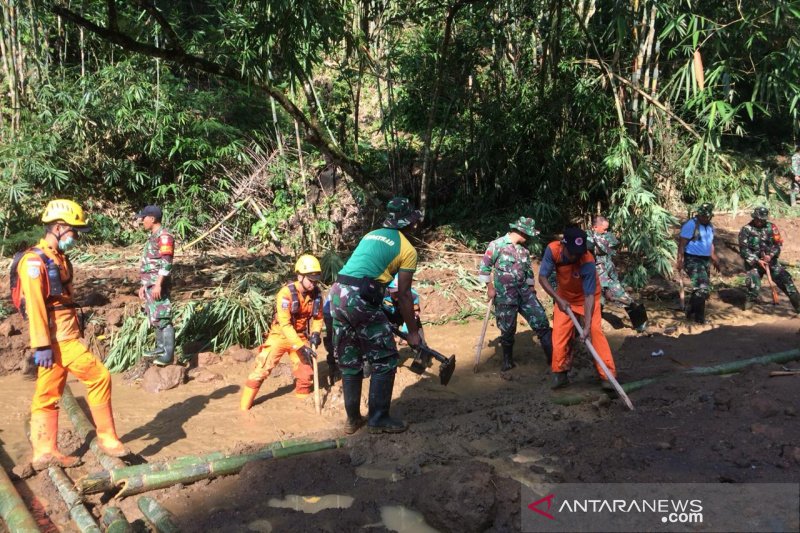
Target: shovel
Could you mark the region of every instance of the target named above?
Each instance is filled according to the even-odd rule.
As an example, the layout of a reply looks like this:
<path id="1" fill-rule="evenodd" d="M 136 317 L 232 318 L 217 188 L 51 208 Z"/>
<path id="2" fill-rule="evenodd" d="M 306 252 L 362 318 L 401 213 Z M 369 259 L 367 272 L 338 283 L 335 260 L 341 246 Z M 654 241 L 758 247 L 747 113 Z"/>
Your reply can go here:
<path id="1" fill-rule="evenodd" d="M 772 300 L 773 305 L 779 305 L 779 298 L 777 290 L 773 282 L 771 274 L 769 265 L 763 261 L 759 261 L 765 270 L 769 286 L 771 290 Z"/>
<path id="2" fill-rule="evenodd" d="M 584 342 L 587 348 L 590 352 L 598 365 L 611 383 L 616 391 L 626 404 L 630 410 L 634 410 L 634 406 L 625 392 L 615 378 L 611 373 L 603 360 L 602 360 L 589 339 L 585 339 Z M 571 319 L 580 337 L 583 337 L 583 330 L 575 315 L 570 307 L 567 308 L 567 313 Z"/>
<path id="3" fill-rule="evenodd" d="M 476 373 L 478 372 L 478 368 L 480 361 L 480 356 L 486 333 L 491 312 L 491 301 L 487 306 L 487 310 L 485 316 L 482 326 L 481 334 L 476 344 L 475 363 L 474 362 L 473 372 Z"/>
<path id="4" fill-rule="evenodd" d="M 424 373 L 426 369 L 432 366 L 432 358 L 440 362 L 439 375 L 441 385 L 446 386 L 449 382 L 454 372 L 456 362 L 455 355 L 447 357 L 429 347 L 425 343 L 415 347 L 408 344 L 417 355 L 410 367 L 410 370 L 420 375 Z M 402 332 L 397 327 L 392 326 L 393 333 L 407 342 L 407 334 Z"/>

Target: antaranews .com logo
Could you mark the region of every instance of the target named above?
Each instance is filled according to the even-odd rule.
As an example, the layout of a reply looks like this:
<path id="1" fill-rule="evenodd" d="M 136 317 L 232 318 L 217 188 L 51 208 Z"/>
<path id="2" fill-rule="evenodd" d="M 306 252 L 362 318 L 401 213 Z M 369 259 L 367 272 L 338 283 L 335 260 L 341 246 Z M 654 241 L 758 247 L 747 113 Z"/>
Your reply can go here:
<path id="1" fill-rule="evenodd" d="M 521 497 L 521 530 L 527 532 L 638 532 L 643 531 L 666 532 L 712 531 L 743 532 L 796 531 L 800 530 L 800 483 L 758 483 L 736 484 L 706 483 L 619 483 L 597 484 L 565 483 L 561 484 L 538 484 L 523 487 Z"/>

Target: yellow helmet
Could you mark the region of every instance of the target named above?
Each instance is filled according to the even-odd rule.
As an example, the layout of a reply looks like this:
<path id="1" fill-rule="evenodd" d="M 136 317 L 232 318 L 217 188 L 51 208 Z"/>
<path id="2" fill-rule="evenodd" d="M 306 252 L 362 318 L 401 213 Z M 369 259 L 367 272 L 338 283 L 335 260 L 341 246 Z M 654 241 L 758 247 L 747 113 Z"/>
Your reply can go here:
<path id="1" fill-rule="evenodd" d="M 310 274 L 315 274 L 319 275 L 322 271 L 320 263 L 317 258 L 309 254 L 303 254 L 298 259 L 295 266 L 295 272 L 299 274 L 309 275 Z"/>
<path id="2" fill-rule="evenodd" d="M 41 219 L 45 223 L 50 223 L 61 220 L 67 224 L 76 228 L 88 228 L 88 226 L 83 209 L 75 202 L 67 199 L 56 199 L 49 202 L 45 209 Z"/>

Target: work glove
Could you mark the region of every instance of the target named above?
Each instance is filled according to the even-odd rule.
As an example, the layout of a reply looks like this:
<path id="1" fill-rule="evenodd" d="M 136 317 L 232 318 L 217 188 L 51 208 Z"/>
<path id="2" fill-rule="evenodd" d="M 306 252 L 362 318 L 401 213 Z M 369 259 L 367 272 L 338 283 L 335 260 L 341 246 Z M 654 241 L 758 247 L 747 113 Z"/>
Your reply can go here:
<path id="1" fill-rule="evenodd" d="M 37 366 L 46 368 L 50 369 L 53 365 L 53 353 L 52 348 L 48 347 L 46 348 L 40 348 L 35 350 L 34 355 L 34 361 Z"/>
<path id="2" fill-rule="evenodd" d="M 311 349 L 311 348 L 307 346 L 302 346 L 298 351 L 299 354 L 306 359 L 306 360 L 309 364 L 313 364 L 314 357 L 314 353 Z"/>
<path id="3" fill-rule="evenodd" d="M 314 347 L 315 351 L 318 348 L 321 343 L 321 337 L 319 332 L 314 332 L 310 334 L 309 340 L 310 344 Z"/>

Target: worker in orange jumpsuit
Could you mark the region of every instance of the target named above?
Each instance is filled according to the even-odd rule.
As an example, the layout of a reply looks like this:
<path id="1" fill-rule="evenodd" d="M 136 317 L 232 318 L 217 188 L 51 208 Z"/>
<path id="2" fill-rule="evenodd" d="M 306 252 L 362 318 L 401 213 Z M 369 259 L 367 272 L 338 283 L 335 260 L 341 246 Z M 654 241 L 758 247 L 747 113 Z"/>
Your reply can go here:
<path id="1" fill-rule="evenodd" d="M 539 270 L 539 281 L 544 290 L 554 299 L 553 338 L 553 355 L 551 368 L 554 375 L 553 389 L 569 385 L 568 372 L 572 366 L 572 356 L 569 345 L 576 330 L 566 310 L 571 308 L 574 314 L 583 317 L 583 328 L 582 341 L 591 340 L 593 346 L 614 377 L 616 377 L 615 365 L 608 342 L 601 329 L 601 307 L 599 303 L 602 288 L 599 280 L 593 255 L 587 251 L 587 234 L 578 227 L 565 227 L 563 240 L 551 242 L 545 250 Z M 601 367 L 595 364 L 602 381 L 603 388 L 610 390 L 614 389 Z M 555 270 L 556 274 L 557 287 L 555 290 L 547 279 Z"/>
<path id="2" fill-rule="evenodd" d="M 34 469 L 41 470 L 51 465 L 70 467 L 81 463 L 78 458 L 61 454 L 57 448 L 59 402 L 69 372 L 77 377 L 87 388 L 87 401 L 96 427 L 97 441 L 103 451 L 114 457 L 121 457 L 130 453 L 119 440 L 115 428 L 111 402 L 111 379 L 108 370 L 81 342 L 82 333 L 74 298 L 72 265 L 64 253 L 75 245 L 79 233 L 89 231 L 82 207 L 72 201 L 60 199 L 49 202 L 41 219 L 46 226 L 46 233 L 36 246 L 26 251 L 21 257 L 16 267 L 16 280 L 19 308 L 29 322 L 30 342 L 38 372 L 36 387 L 31 406 L 31 438 Z"/>
<path id="3" fill-rule="evenodd" d="M 312 393 L 313 376 L 312 357 L 316 357 L 316 349 L 321 341 L 321 333 L 324 322 L 323 315 L 322 296 L 318 286 L 321 275 L 321 267 L 319 261 L 312 255 L 304 254 L 298 258 L 295 267 L 297 280 L 288 284 L 279 291 L 276 298 L 276 308 L 271 328 L 265 343 L 261 347 L 254 367 L 246 380 L 241 399 L 240 407 L 243 412 L 250 409 L 261 385 L 279 363 L 283 355 L 289 353 L 295 382 L 295 397 L 304 398 Z"/>

